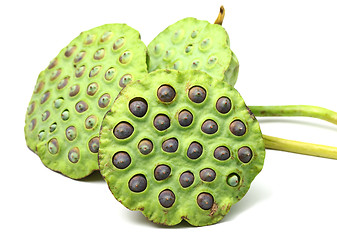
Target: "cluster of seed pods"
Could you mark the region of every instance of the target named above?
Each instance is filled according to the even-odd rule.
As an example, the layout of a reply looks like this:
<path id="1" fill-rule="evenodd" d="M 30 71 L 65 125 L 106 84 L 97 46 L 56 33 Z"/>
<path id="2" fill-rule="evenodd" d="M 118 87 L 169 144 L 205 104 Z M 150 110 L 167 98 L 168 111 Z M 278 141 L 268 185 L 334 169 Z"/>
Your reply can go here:
<path id="1" fill-rule="evenodd" d="M 72 178 L 82 178 L 88 175 L 93 171 L 98 169 L 97 156 L 99 145 L 98 135 L 102 118 L 119 92 L 128 82 L 141 78 L 147 74 L 146 60 L 146 48 L 144 44 L 139 38 L 139 32 L 124 24 L 109 24 L 83 32 L 76 38 L 53 59 L 45 70 L 40 73 L 37 83 L 26 113 L 26 119 L 25 134 L 28 147 L 38 154 L 44 164 L 49 168 Z"/>
<path id="2" fill-rule="evenodd" d="M 174 225 L 184 219 L 194 225 L 206 225 L 219 221 L 228 211 L 233 204 L 242 198 L 249 188 L 250 183 L 262 168 L 264 157 L 264 144 L 257 121 L 248 111 L 240 95 L 225 82 L 212 79 L 208 74 L 193 70 L 180 72 L 173 70 L 159 70 L 150 74 L 144 79 L 129 85 L 122 90 L 112 107 L 103 120 L 100 138 L 99 163 L 101 172 L 115 197 L 129 209 L 142 211 L 151 221 L 168 225 Z"/>

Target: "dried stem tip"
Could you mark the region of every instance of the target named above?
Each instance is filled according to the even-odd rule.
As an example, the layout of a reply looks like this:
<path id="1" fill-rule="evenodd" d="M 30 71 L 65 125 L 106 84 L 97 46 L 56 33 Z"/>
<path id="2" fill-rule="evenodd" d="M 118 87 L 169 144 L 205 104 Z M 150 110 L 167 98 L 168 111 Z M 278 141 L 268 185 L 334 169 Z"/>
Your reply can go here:
<path id="1" fill-rule="evenodd" d="M 214 23 L 215 24 L 222 25 L 225 14 L 225 10 L 223 6 L 221 6 L 220 9 L 220 11 L 217 18 Z"/>

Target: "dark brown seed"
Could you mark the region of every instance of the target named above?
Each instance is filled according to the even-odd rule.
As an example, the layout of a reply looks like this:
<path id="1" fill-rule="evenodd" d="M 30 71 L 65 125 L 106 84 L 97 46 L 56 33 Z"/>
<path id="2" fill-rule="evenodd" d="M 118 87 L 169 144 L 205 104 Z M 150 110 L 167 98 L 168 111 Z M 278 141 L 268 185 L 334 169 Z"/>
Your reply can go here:
<path id="1" fill-rule="evenodd" d="M 218 126 L 216 122 L 212 120 L 206 120 L 202 125 L 201 129 L 204 133 L 209 134 L 213 134 L 217 132 L 218 128 Z"/>
<path id="2" fill-rule="evenodd" d="M 237 120 L 233 121 L 230 125 L 230 130 L 232 133 L 233 134 L 237 136 L 241 136 L 245 134 L 246 132 L 246 128 L 245 124 L 241 121 L 240 120 Z"/>
<path id="3" fill-rule="evenodd" d="M 252 158 L 252 152 L 250 148 L 245 146 L 243 147 L 241 147 L 238 151 L 238 156 L 241 162 L 246 163 L 248 163 Z"/>
<path id="4" fill-rule="evenodd" d="M 149 154 L 152 150 L 153 149 L 153 145 L 151 141 L 146 139 L 144 139 L 140 141 L 138 145 L 138 148 L 141 153 L 145 155 Z"/>
<path id="5" fill-rule="evenodd" d="M 157 92 L 157 96 L 160 101 L 165 102 L 170 102 L 175 98 L 176 94 L 174 88 L 168 85 L 162 85 L 164 86 L 159 87 Z"/>
<path id="6" fill-rule="evenodd" d="M 80 157 L 80 151 L 78 147 L 75 147 L 71 149 L 68 153 L 68 157 L 69 161 L 73 163 L 77 163 L 79 161 Z"/>
<path id="7" fill-rule="evenodd" d="M 219 146 L 221 147 L 217 147 L 214 152 L 214 157 L 219 160 L 227 160 L 230 156 L 230 152 L 228 148 L 223 146 Z"/>
<path id="8" fill-rule="evenodd" d="M 187 156 L 192 159 L 196 159 L 200 157 L 202 155 L 203 149 L 202 145 L 196 142 L 192 142 L 194 143 L 191 143 L 187 151 Z"/>
<path id="9" fill-rule="evenodd" d="M 175 201 L 175 197 L 174 193 L 170 190 L 166 189 L 168 190 L 164 190 L 159 194 L 158 198 L 160 203 L 163 207 L 167 208 L 171 207 L 174 203 Z"/>
<path id="10" fill-rule="evenodd" d="M 129 189 L 134 192 L 141 192 L 145 190 L 147 186 L 147 181 L 144 175 L 134 175 L 130 180 L 128 186 L 129 184 Z"/>
<path id="11" fill-rule="evenodd" d="M 186 127 L 190 125 L 192 123 L 193 119 L 193 115 L 187 110 L 184 110 L 180 112 L 178 116 L 178 120 L 180 125 L 184 127 Z"/>
<path id="12" fill-rule="evenodd" d="M 160 131 L 163 131 L 170 127 L 170 119 L 165 115 L 161 114 L 156 116 L 153 123 L 156 129 Z"/>
<path id="13" fill-rule="evenodd" d="M 216 176 L 216 175 L 215 171 L 209 168 L 206 168 L 200 171 L 200 177 L 203 181 L 210 182 L 214 180 Z"/>
<path id="14" fill-rule="evenodd" d="M 50 96 L 50 92 L 48 91 L 44 93 L 41 98 L 40 103 L 42 104 L 46 102 L 49 98 Z"/>
<path id="15" fill-rule="evenodd" d="M 83 101 L 79 101 L 76 105 L 75 108 L 78 113 L 82 113 L 86 111 L 88 109 L 88 105 L 87 103 Z"/>
<path id="16" fill-rule="evenodd" d="M 229 112 L 231 108 L 231 102 L 229 98 L 225 97 L 220 97 L 222 98 L 219 98 L 216 104 L 216 108 L 219 112 L 224 114 Z"/>
<path id="17" fill-rule="evenodd" d="M 191 172 L 187 171 L 183 173 L 182 173 L 179 179 L 179 181 L 182 187 L 184 188 L 188 187 L 193 184 L 194 180 L 194 176 Z"/>
<path id="18" fill-rule="evenodd" d="M 70 46 L 72 47 L 68 46 L 66 50 L 65 55 L 66 57 L 70 57 L 76 49 L 78 47 L 74 46 Z"/>
<path id="19" fill-rule="evenodd" d="M 212 195 L 208 193 L 203 193 L 199 194 L 197 198 L 197 202 L 200 208 L 205 209 L 203 210 L 208 210 L 212 208 L 214 200 Z"/>
<path id="20" fill-rule="evenodd" d="M 162 147 L 163 151 L 171 153 L 174 152 L 176 152 L 178 148 L 178 140 L 174 138 L 170 138 L 172 139 L 169 139 L 163 142 Z"/>
<path id="21" fill-rule="evenodd" d="M 196 103 L 200 103 L 204 101 L 206 97 L 206 93 L 205 89 L 201 88 L 203 87 L 196 86 L 194 87 L 192 87 L 189 91 L 188 95 L 191 101 Z"/>
<path id="22" fill-rule="evenodd" d="M 100 98 L 98 102 L 99 107 L 104 108 L 108 106 L 110 102 L 111 97 L 110 96 L 108 93 L 104 93 L 106 94 L 103 94 Z"/>
<path id="23" fill-rule="evenodd" d="M 98 153 L 99 147 L 99 137 L 95 137 L 91 139 L 88 144 L 89 148 L 89 150 L 93 153 Z"/>
<path id="24" fill-rule="evenodd" d="M 134 130 L 134 129 L 132 125 L 126 122 L 121 122 L 115 127 L 113 132 L 114 132 L 115 137 L 119 139 L 125 139 L 131 136 Z"/>
<path id="25" fill-rule="evenodd" d="M 128 153 L 124 152 L 119 152 L 115 154 L 112 159 L 112 162 L 115 167 L 119 169 L 124 169 L 129 166 L 131 162 L 131 158 Z"/>
<path id="26" fill-rule="evenodd" d="M 77 135 L 77 131 L 75 127 L 73 126 L 71 126 L 67 128 L 66 131 L 66 136 L 69 141 L 73 141 L 76 137 Z"/>
<path id="27" fill-rule="evenodd" d="M 168 178 L 171 172 L 171 168 L 169 166 L 165 165 L 160 165 L 155 168 L 154 173 L 155 179 L 159 181 Z"/>
<path id="28" fill-rule="evenodd" d="M 80 87 L 77 83 L 75 86 L 74 84 L 71 88 L 70 86 L 69 96 L 72 97 L 76 96 L 79 92 L 80 91 Z"/>
<path id="29" fill-rule="evenodd" d="M 148 106 L 148 105 L 145 99 L 141 98 L 135 98 L 131 100 L 129 104 L 129 109 L 132 114 L 138 117 L 142 117 L 146 114 Z"/>

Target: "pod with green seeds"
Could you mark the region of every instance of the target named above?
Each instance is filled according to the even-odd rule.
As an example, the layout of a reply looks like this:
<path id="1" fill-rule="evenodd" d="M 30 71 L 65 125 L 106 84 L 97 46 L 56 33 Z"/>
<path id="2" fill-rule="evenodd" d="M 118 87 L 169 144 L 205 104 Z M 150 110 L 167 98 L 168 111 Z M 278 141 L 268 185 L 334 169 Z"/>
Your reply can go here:
<path id="1" fill-rule="evenodd" d="M 138 32 L 125 24 L 107 24 L 82 33 L 72 41 L 52 60 L 47 68 L 40 73 L 31 99 L 27 110 L 25 122 L 25 136 L 28 147 L 36 153 L 47 167 L 71 178 L 78 179 L 85 177 L 98 168 L 97 159 L 99 144 L 98 138 L 100 125 L 104 115 L 119 92 L 128 82 L 138 80 L 147 74 L 146 55 L 146 47 L 141 40 Z"/>
<path id="2" fill-rule="evenodd" d="M 209 22 L 192 18 L 185 18 L 171 25 L 155 37 L 148 46 L 148 64 L 149 72 L 159 69 L 168 69 L 185 70 L 192 69 L 205 71 L 214 78 L 219 80 L 223 80 L 234 86 L 238 76 L 239 64 L 235 54 L 231 51 L 228 34 L 224 28 L 218 24 L 210 24 Z"/>
<path id="3" fill-rule="evenodd" d="M 100 170 L 115 198 L 128 208 L 132 210 L 140 210 L 150 220 L 156 223 L 168 225 L 174 225 L 184 220 L 195 226 L 209 225 L 220 221 L 227 213 L 232 205 L 241 199 L 248 190 L 252 181 L 262 168 L 265 155 L 264 145 L 258 122 L 248 111 L 243 100 L 237 91 L 226 82 L 214 79 L 206 73 L 195 70 L 179 71 L 173 70 L 159 70 L 151 73 L 144 79 L 127 85 L 122 91 L 103 120 L 100 135 L 99 164 Z M 146 103 L 146 111 L 140 117 L 130 106 L 136 99 Z M 120 138 L 114 130 L 122 124 L 126 124 L 133 129 L 125 138 Z M 217 102 L 223 98 L 231 99 L 231 108 L 224 114 L 217 106 Z M 231 125 L 237 121 L 242 122 L 245 126 L 244 134 L 240 131 L 231 131 Z M 159 116 L 165 116 L 161 122 L 167 127 L 158 129 L 155 119 Z M 170 94 L 162 96 L 163 85 L 169 90 Z M 202 89 L 203 94 L 192 94 L 195 88 Z M 214 132 L 214 122 L 218 127 Z M 166 120 L 170 123 L 165 125 Z"/>

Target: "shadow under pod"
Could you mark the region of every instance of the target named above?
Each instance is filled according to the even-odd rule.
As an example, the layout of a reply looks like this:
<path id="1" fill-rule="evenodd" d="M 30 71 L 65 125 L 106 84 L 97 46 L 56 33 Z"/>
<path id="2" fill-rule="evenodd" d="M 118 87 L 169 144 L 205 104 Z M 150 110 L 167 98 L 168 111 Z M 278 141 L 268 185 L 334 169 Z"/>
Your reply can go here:
<path id="1" fill-rule="evenodd" d="M 79 181 L 93 183 L 105 183 L 105 181 L 100 173 L 100 171 L 94 171 L 93 173 L 86 177 L 82 179 L 77 180 Z"/>

